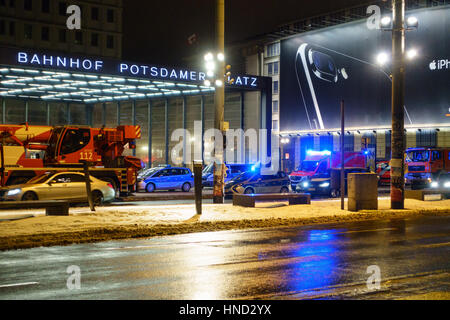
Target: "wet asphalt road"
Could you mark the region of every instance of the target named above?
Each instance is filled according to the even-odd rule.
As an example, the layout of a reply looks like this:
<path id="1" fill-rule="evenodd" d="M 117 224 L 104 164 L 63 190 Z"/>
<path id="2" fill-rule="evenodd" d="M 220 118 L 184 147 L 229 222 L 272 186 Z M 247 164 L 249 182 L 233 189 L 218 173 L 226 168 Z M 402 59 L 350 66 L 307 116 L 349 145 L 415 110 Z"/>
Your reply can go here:
<path id="1" fill-rule="evenodd" d="M 133 240 L 0 252 L 0 299 L 251 299 L 298 299 L 321 298 L 368 299 L 393 299 L 431 292 L 449 293 L 450 289 L 450 217 L 429 217 L 417 219 L 378 221 L 315 226 L 201 233 L 171 236 L 140 240 Z M 72 265 L 79 266 L 81 271 L 81 290 L 71 290 L 67 289 L 67 268 Z M 370 290 L 366 284 L 368 278 L 367 267 L 377 265 L 381 273 L 381 290 Z"/>

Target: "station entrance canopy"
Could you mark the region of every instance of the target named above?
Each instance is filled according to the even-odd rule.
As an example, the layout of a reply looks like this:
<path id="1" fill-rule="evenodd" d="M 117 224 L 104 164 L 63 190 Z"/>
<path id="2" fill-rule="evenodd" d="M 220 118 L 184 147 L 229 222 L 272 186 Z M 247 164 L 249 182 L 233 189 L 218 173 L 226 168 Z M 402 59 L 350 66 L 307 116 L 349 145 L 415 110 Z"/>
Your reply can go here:
<path id="1" fill-rule="evenodd" d="M 39 99 L 47 101 L 59 101 L 91 104 L 115 101 L 160 98 L 191 95 L 212 94 L 216 89 L 203 85 L 206 78 L 205 72 L 178 68 L 174 68 L 95 57 L 36 52 L 9 48 L 0 48 L 0 97 L 8 98 Z M 271 78 L 246 75 L 233 75 L 235 82 L 231 85 L 227 84 L 227 89 L 264 91 L 269 93 L 271 89 Z"/>

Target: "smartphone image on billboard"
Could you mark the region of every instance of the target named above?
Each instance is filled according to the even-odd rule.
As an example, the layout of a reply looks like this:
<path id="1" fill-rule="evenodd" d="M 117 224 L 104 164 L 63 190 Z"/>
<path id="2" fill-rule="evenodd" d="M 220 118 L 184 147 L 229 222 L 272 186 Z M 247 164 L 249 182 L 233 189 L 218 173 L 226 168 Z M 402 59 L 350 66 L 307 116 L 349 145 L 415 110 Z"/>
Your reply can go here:
<path id="1" fill-rule="evenodd" d="M 344 100 L 346 111 L 346 126 L 351 127 L 373 126 L 383 122 L 388 124 L 390 117 L 390 106 L 391 80 L 389 74 L 379 67 L 368 62 L 331 49 L 309 43 L 302 43 L 298 48 L 295 58 L 295 68 L 302 104 L 300 112 L 304 112 L 309 128 L 302 129 L 321 129 L 340 128 L 339 110 L 341 101 Z"/>

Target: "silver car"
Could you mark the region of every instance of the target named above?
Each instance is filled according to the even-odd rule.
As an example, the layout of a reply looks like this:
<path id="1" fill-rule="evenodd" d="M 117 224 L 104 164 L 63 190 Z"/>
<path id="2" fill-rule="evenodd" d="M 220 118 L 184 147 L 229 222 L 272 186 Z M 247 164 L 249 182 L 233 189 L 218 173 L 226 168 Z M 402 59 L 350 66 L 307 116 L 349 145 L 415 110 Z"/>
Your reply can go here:
<path id="1" fill-rule="evenodd" d="M 21 201 L 44 200 L 62 200 L 87 201 L 87 196 L 85 178 L 84 174 L 75 172 L 64 172 L 60 173 L 48 173 L 34 177 L 25 184 L 15 185 L 0 189 L 0 201 Z M 113 186 L 107 182 L 103 181 L 91 176 L 91 187 L 94 203 L 99 204 L 113 201 L 115 197 L 115 192 Z"/>

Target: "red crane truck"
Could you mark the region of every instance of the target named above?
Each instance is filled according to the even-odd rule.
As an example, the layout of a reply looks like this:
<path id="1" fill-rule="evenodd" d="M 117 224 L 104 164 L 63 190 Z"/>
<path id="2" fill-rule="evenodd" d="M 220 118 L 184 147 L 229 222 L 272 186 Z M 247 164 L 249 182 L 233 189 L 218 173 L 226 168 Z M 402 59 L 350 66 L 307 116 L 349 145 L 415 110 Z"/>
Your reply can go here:
<path id="1" fill-rule="evenodd" d="M 138 157 L 122 156 L 126 146 L 133 150 L 136 146 L 135 140 L 141 138 L 140 126 L 120 126 L 116 128 L 93 128 L 73 125 L 53 127 L 49 126 L 35 126 L 26 124 L 12 125 L 0 125 L 1 186 L 6 186 L 24 183 L 35 176 L 46 172 L 59 171 L 82 171 L 85 161 L 90 167 L 90 171 L 93 176 L 112 184 L 117 193 L 125 194 L 135 191 L 137 173 L 144 165 Z"/>

